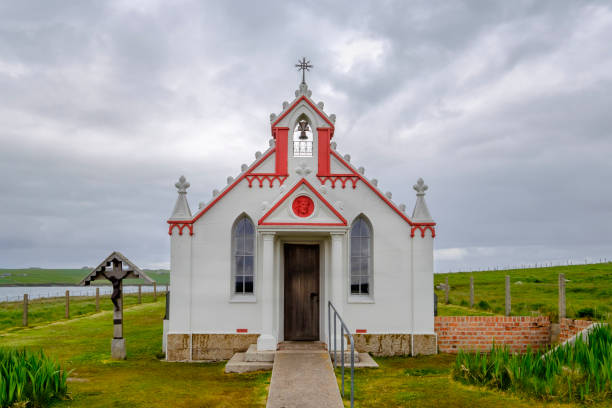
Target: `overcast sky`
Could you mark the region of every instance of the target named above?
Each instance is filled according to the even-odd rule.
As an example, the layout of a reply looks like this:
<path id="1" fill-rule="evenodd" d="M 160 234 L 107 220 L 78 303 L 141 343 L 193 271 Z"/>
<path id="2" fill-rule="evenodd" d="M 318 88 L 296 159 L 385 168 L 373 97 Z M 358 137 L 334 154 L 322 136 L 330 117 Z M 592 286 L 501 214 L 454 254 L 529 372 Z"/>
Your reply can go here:
<path id="1" fill-rule="evenodd" d="M 168 267 L 169 241 L 166 222 L 176 199 L 175 181 L 183 173 L 191 183 L 188 196 L 192 210 L 240 171 L 240 163 L 251 162 L 255 151 L 268 148 L 270 112 L 280 112 L 283 100 L 291 100 L 300 78 L 293 65 L 304 55 L 315 65 L 307 79 L 315 101 L 324 101 L 326 112 L 337 114 L 335 139 L 342 154 L 350 153 L 354 164 L 366 167 L 366 176 L 379 178 L 379 186 L 411 209 L 416 201 L 412 185 L 421 176 L 430 187 L 426 199 L 438 226 L 435 259 L 437 272 L 538 262 L 612 258 L 612 6 L 610 2 L 551 1 L 379 2 L 335 1 L 323 6 L 309 1 L 249 2 L 157 1 L 1 1 L 0 5 L 0 267 L 78 267 L 96 264 L 115 248 L 143 267 Z"/>

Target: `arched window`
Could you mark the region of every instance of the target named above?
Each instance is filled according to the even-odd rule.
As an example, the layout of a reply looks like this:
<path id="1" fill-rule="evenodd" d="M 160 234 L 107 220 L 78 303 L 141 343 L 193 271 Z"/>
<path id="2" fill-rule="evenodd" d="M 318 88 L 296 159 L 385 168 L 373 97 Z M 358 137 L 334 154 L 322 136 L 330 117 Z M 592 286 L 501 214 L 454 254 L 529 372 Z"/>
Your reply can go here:
<path id="1" fill-rule="evenodd" d="M 312 157 L 313 153 L 313 135 L 310 123 L 306 115 L 302 114 L 298 119 L 293 134 L 293 157 Z"/>
<path id="2" fill-rule="evenodd" d="M 233 293 L 238 295 L 243 294 L 254 294 L 254 288 L 255 227 L 247 215 L 242 215 L 234 224 L 232 232 L 232 281 Z"/>
<path id="3" fill-rule="evenodd" d="M 351 295 L 368 295 L 371 293 L 372 247 L 372 236 L 370 224 L 363 216 L 359 216 L 353 223 L 351 228 L 350 237 L 351 256 L 350 263 Z"/>

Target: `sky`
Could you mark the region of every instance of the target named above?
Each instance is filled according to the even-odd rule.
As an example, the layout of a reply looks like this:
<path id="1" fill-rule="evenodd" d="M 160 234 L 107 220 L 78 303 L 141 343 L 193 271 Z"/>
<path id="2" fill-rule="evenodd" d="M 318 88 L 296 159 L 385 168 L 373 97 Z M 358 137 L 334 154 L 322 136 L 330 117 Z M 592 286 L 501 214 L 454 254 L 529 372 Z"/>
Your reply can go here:
<path id="1" fill-rule="evenodd" d="M 335 139 L 340 153 L 346 154 L 399 203 L 415 206 L 414 182 L 421 176 L 429 186 L 426 202 L 438 226 L 435 241 L 435 270 L 441 272 L 530 264 L 579 262 L 612 259 L 612 2 L 552 1 L 336 1 L 326 4 L 309 1 L 224 2 L 188 1 L 14 1 L 0 1 L 0 267 L 92 267 L 113 250 L 119 250 L 140 266 L 150 268 L 169 267 L 169 240 L 166 223 L 176 199 L 175 182 L 183 173 L 191 184 L 188 197 L 192 210 L 240 171 L 240 164 L 252 162 L 255 151 L 268 148 L 270 112 L 280 113 L 283 100 L 290 100 L 301 78 L 294 65 L 304 55 L 315 65 L 306 78 L 315 100 L 324 101 L 326 112 L 337 114 Z"/>

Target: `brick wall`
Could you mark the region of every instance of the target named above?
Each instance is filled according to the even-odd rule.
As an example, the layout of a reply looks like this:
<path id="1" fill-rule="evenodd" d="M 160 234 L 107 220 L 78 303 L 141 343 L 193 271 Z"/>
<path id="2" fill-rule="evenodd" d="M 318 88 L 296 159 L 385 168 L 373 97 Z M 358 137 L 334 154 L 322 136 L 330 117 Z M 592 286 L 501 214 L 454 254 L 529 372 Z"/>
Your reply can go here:
<path id="1" fill-rule="evenodd" d="M 595 322 L 584 320 L 578 320 L 563 318 L 560 322 L 560 328 L 559 341 L 563 342 L 573 336 L 585 329 L 589 326 Z"/>
<path id="2" fill-rule="evenodd" d="M 533 349 L 543 348 L 550 344 L 550 321 L 548 317 L 504 316 L 437 316 L 435 320 L 435 331 L 438 337 L 439 352 L 456 353 L 460 350 L 469 351 L 489 351 L 494 341 L 498 345 L 508 345 L 513 352 L 526 352 L 528 345 Z"/>

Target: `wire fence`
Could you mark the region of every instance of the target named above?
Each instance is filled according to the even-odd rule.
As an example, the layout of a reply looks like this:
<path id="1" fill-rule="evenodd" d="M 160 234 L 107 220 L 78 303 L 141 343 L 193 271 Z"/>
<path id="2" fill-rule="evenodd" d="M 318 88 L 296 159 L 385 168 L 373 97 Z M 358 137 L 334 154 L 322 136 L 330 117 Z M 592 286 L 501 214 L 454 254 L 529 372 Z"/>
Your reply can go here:
<path id="1" fill-rule="evenodd" d="M 531 269 L 555 267 L 578 265 L 603 264 L 612 262 L 606 258 L 588 258 L 588 257 L 583 260 L 563 260 L 545 261 L 532 263 L 512 264 L 507 264 L 485 267 L 463 267 L 453 270 L 452 268 L 448 268 L 448 272 L 438 272 L 441 273 L 455 273 L 476 272 L 495 271 L 512 270 Z"/>
<path id="2" fill-rule="evenodd" d="M 12 286 L 8 287 L 0 287 L 0 303 L 22 301 L 25 294 L 27 294 L 29 300 L 64 297 L 67 289 L 70 293 L 70 297 L 92 297 L 96 296 L 96 289 L 99 288 L 100 295 L 110 295 L 113 290 L 112 286 L 106 286 L 101 285 L 88 287 L 74 286 L 58 286 L 46 287 L 42 286 L 38 287 L 18 287 Z M 140 285 L 141 293 L 152 293 L 155 291 L 168 291 L 168 285 L 160 285 L 156 288 L 152 285 Z M 139 285 L 123 286 L 123 294 L 137 294 L 139 291 Z M 11 294 L 4 294 L 1 292 L 10 290 Z"/>

